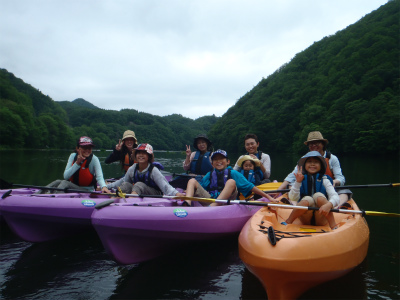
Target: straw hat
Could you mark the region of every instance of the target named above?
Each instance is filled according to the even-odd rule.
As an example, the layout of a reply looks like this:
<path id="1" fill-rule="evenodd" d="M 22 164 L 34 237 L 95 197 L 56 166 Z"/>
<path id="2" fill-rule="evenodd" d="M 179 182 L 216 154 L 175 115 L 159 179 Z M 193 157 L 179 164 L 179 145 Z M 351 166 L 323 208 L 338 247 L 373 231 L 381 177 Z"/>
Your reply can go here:
<path id="1" fill-rule="evenodd" d="M 123 140 L 127 138 L 134 138 L 136 144 L 137 140 L 137 139 L 135 135 L 134 131 L 128 130 L 126 130 L 123 135 L 122 141 Z"/>
<path id="2" fill-rule="evenodd" d="M 326 174 L 325 173 L 327 166 L 325 158 L 317 151 L 310 151 L 301 158 L 298 162 L 298 166 L 301 166 L 304 174 L 306 171 L 304 167 L 305 163 L 308 158 L 313 157 L 319 159 L 321 163 L 321 169 L 319 173 L 324 174 Z"/>
<path id="3" fill-rule="evenodd" d="M 306 145 L 312 141 L 322 141 L 326 145 L 328 142 L 328 140 L 323 138 L 322 134 L 318 131 L 313 131 L 308 134 L 307 142 L 306 140 L 304 143 Z"/>
<path id="4" fill-rule="evenodd" d="M 242 167 L 243 162 L 249 160 L 253 161 L 256 165 L 258 168 L 261 164 L 261 161 L 259 159 L 255 159 L 249 155 L 244 155 L 240 157 L 237 163 L 238 166 L 241 167 Z"/>

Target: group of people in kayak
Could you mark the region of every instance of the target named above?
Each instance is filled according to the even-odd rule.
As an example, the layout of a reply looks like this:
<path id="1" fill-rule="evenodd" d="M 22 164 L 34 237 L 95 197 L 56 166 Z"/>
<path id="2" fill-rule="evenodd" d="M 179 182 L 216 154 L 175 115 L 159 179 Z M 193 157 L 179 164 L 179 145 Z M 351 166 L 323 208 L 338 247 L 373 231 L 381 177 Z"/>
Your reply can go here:
<path id="1" fill-rule="evenodd" d="M 257 185 L 270 182 L 271 168 L 271 160 L 269 155 L 259 150 L 260 146 L 258 138 L 255 134 L 247 134 L 244 138 L 244 146 L 247 153 L 239 157 L 232 169 L 227 152 L 221 149 L 214 151 L 212 143 L 204 133 L 195 137 L 193 145 L 193 153 L 190 145 L 186 145 L 186 158 L 183 162 L 183 168 L 187 173 L 169 182 L 160 171 L 163 167 L 154 161 L 153 147 L 148 143 L 138 144 L 134 131 L 127 130 L 110 155 L 106 158 L 105 163 L 119 162 L 125 173 L 119 180 L 107 184 L 104 179 L 99 160 L 92 152 L 94 145 L 92 139 L 86 136 L 81 137 L 78 141 L 75 152 L 70 155 L 64 174 L 64 180 L 56 180 L 47 186 L 66 189 L 77 189 L 82 188 L 90 190 L 97 186 L 104 193 L 111 193 L 111 189 L 120 189 L 121 193 L 144 195 L 163 195 L 181 197 L 194 197 L 230 200 L 237 199 L 239 194 L 248 197 L 253 194 L 263 198 L 267 201 L 276 202 L 280 200 L 277 194 L 269 194 L 259 189 Z M 338 194 L 334 187 L 344 185 L 345 181 L 338 158 L 325 149 L 329 141 L 318 131 L 309 132 L 308 139 L 303 143 L 308 146 L 309 152 L 299 160 L 295 168 L 284 180 L 279 189 L 290 188 L 286 201 L 295 205 L 320 207 L 318 213 L 302 210 L 294 210 L 284 224 L 290 224 L 299 218 L 303 223 L 322 225 L 328 222 L 331 228 L 335 227 L 333 216 L 330 210 L 334 207 L 341 205 L 351 198 L 351 190 L 341 190 Z M 187 199 L 182 205 L 187 206 L 194 205 Z M 186 190 L 186 195 L 181 190 Z M 205 201 L 203 205 L 209 205 Z"/>

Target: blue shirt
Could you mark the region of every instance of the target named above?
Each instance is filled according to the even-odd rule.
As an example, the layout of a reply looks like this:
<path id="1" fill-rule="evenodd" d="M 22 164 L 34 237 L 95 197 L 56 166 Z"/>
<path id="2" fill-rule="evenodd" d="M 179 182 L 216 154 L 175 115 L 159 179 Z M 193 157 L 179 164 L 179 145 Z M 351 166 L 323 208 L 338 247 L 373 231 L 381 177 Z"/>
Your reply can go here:
<path id="1" fill-rule="evenodd" d="M 231 179 L 235 180 L 237 189 L 241 193 L 246 197 L 250 194 L 254 186 L 254 184 L 249 182 L 241 173 L 237 171 L 232 169 L 232 167 L 228 166 L 227 168 L 231 170 Z M 208 191 L 208 188 L 210 184 L 210 180 L 211 172 L 209 172 L 205 175 L 200 183 L 200 184 L 204 189 Z"/>

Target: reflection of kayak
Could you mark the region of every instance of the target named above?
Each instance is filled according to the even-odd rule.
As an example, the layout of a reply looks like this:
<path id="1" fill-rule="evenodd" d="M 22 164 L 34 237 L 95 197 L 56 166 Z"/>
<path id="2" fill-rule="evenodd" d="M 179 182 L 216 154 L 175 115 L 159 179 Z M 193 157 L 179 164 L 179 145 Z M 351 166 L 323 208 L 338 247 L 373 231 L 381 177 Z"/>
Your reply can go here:
<path id="1" fill-rule="evenodd" d="M 292 224 L 286 226 L 279 223 L 286 219 L 292 210 L 281 208 L 274 209 L 265 207 L 258 211 L 244 226 L 239 237 L 239 254 L 246 267 L 261 281 L 268 294 L 268 299 L 295 299 L 310 288 L 319 284 L 342 276 L 349 272 L 363 261 L 367 254 L 369 239 L 369 230 L 365 219 L 359 214 L 353 214 L 335 213 L 335 219 L 340 228 L 332 231 L 328 226 L 319 226 Z M 349 202 L 354 210 L 358 210 L 357 204 L 351 199 Z"/>
<path id="2" fill-rule="evenodd" d="M 92 222 L 105 248 L 113 259 L 122 264 L 130 264 L 145 261 L 161 255 L 185 242 L 210 240 L 237 235 L 246 222 L 259 208 L 258 206 L 249 206 L 236 204 L 232 205 L 205 207 L 201 206 L 187 207 L 178 205 L 179 201 L 174 201 L 146 198 L 136 205 L 119 203 L 94 211 L 92 215 Z"/>
<path id="3" fill-rule="evenodd" d="M 110 200 L 110 197 L 97 195 L 98 198 L 90 198 L 88 193 L 46 194 L 34 195 L 35 189 L 23 188 L 25 189 L 13 189 L 8 197 L 0 200 L 0 213 L 14 233 L 24 240 L 31 242 L 41 242 L 85 232 L 88 230 L 93 229 L 90 218 L 95 205 L 104 201 Z M 1 190 L 2 195 L 9 191 Z"/>

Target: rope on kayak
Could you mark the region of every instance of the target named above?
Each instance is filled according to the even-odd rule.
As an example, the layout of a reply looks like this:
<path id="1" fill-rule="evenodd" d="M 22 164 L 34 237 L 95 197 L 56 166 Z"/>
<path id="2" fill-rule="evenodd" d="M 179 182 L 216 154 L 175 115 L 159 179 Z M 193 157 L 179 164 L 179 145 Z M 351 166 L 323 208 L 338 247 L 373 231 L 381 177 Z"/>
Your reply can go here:
<path id="1" fill-rule="evenodd" d="M 257 225 L 262 229 L 258 230 L 264 234 L 267 234 L 269 242 L 274 246 L 275 246 L 278 241 L 284 238 L 295 238 L 308 237 L 312 237 L 311 233 L 313 234 L 316 233 L 327 233 L 329 232 L 323 230 L 314 232 L 296 232 L 292 231 L 293 232 L 286 231 L 282 231 L 274 229 L 272 226 L 267 227 L 262 225 Z"/>

